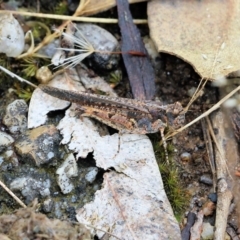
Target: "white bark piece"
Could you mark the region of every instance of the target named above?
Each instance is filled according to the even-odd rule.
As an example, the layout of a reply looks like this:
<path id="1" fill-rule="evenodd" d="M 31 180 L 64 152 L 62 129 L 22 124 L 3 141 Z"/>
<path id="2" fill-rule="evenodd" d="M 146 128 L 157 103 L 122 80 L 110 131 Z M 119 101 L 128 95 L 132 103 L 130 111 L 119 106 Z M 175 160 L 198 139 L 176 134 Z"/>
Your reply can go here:
<path id="1" fill-rule="evenodd" d="M 94 148 L 94 156 L 97 166 L 106 169 L 113 167 L 120 173 L 112 172 L 104 174 L 104 181 L 102 190 L 97 191 L 94 202 L 87 204 L 79 210 L 76 216 L 79 222 L 92 225 L 107 231 L 117 236 L 121 239 L 180 239 L 180 230 L 175 218 L 174 218 L 172 210 L 165 193 L 151 143 L 147 136 L 134 134 L 125 134 L 121 136 L 115 134 L 111 136 L 105 136 L 98 140 Z M 96 234 L 100 238 L 105 234 L 97 230 Z"/>
<path id="2" fill-rule="evenodd" d="M 66 111 L 65 116 L 60 122 L 57 128 L 59 129 L 63 137 L 61 144 L 67 144 L 69 149 L 72 150 L 77 153 L 77 157 L 85 158 L 88 154 L 89 153 L 93 151 L 93 147 L 97 144 L 95 143 L 101 139 L 97 128 L 91 119 L 83 117 L 84 118 L 74 116 L 78 113 L 75 110 L 76 104 L 72 104 L 71 108 L 70 108 Z"/>
<path id="3" fill-rule="evenodd" d="M 50 111 L 59 110 L 67 108 L 70 104 L 69 102 L 56 98 L 44 93 L 40 89 L 36 89 L 33 93 L 29 107 L 28 120 L 28 128 L 34 128 L 39 126 L 43 124 L 47 121 L 47 115 Z M 49 86 L 67 90 L 84 91 L 84 89 L 79 81 L 79 78 L 75 70 L 71 69 L 68 69 L 68 72 L 64 74 L 58 75 L 49 83 Z"/>

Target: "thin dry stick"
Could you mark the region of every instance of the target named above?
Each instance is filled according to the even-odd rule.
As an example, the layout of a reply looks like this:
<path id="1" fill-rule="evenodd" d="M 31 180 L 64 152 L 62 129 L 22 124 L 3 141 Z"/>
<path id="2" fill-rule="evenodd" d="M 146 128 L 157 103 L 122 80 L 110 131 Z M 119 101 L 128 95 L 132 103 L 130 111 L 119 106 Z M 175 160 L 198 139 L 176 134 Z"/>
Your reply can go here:
<path id="1" fill-rule="evenodd" d="M 177 130 L 167 136 L 166 135 L 166 139 L 168 139 L 173 136 L 187 128 L 197 122 L 201 119 L 207 116 L 211 113 L 217 109 L 228 99 L 232 96 L 238 91 L 240 90 L 240 86 L 239 86 L 236 88 L 228 94 L 217 103 L 211 108 L 207 111 L 202 114 L 198 117 L 189 123 Z"/>
<path id="2" fill-rule="evenodd" d="M 0 180 L 0 184 L 5 191 L 9 193 L 8 194 L 12 196 L 23 208 L 27 208 L 27 207 L 14 193 L 1 181 Z"/>
<path id="3" fill-rule="evenodd" d="M 197 88 L 193 95 L 188 104 L 185 108 L 185 111 L 188 111 L 189 108 L 192 104 L 199 96 L 201 93 L 201 92 L 205 86 L 208 81 L 208 79 L 206 79 L 203 83 L 203 80 L 205 79 L 201 78 L 200 83 L 199 83 Z"/>
<path id="4" fill-rule="evenodd" d="M 213 177 L 213 187 L 215 191 L 216 189 L 216 166 L 214 161 L 214 157 L 212 141 L 209 132 L 209 130 L 206 125 L 206 120 L 204 119 L 201 120 L 203 134 L 206 145 L 207 153 L 208 153 L 209 161 Z"/>
<path id="5" fill-rule="evenodd" d="M 33 17 L 44 18 L 55 19 L 59 20 L 76 21 L 82 22 L 101 23 L 105 23 L 114 24 L 118 23 L 118 20 L 116 19 L 102 18 L 84 17 L 70 16 L 63 15 L 45 14 L 41 13 L 25 12 L 12 11 L 4 10 L 0 10 L 0 13 L 9 13 L 17 15 L 29 16 Z M 147 20 L 145 19 L 135 19 L 132 21 L 136 24 L 147 24 Z"/>
<path id="6" fill-rule="evenodd" d="M 208 125 L 209 130 L 212 138 L 216 146 L 219 153 L 219 155 L 224 163 L 225 163 L 227 172 L 228 172 L 228 174 L 232 180 L 232 177 L 227 166 L 226 160 L 224 156 L 225 155 L 217 140 L 215 135 L 210 121 L 208 117 L 206 117 L 206 118 Z"/>

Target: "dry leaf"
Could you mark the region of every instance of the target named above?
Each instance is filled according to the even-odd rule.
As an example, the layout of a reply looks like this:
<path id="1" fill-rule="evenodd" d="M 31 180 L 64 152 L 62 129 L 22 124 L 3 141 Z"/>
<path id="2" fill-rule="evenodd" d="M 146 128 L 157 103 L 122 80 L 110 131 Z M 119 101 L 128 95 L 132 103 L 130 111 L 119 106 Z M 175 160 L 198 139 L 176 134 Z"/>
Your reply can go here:
<path id="1" fill-rule="evenodd" d="M 89 0 L 86 5 L 85 5 L 83 9 L 81 9 L 81 16 L 87 16 L 96 14 L 107 10 L 112 8 L 112 7 L 116 6 L 116 1 L 114 0 L 100 0 L 102 1 L 96 0 Z M 134 3 L 148 1 L 146 0 L 129 0 L 130 5 L 131 4 Z"/>
<path id="2" fill-rule="evenodd" d="M 177 56 L 192 64 L 195 69 L 202 77 L 209 78 L 213 78 L 217 75 L 227 75 L 232 72 L 240 69 L 239 57 L 240 55 L 240 42 L 239 38 L 240 34 L 239 22 L 240 10 L 240 0 L 232 1 L 209 0 L 199 1 L 184 1 L 180 0 L 170 1 L 163 1 L 155 0 L 148 3 L 148 18 L 151 37 L 155 43 L 159 52 L 166 52 Z"/>

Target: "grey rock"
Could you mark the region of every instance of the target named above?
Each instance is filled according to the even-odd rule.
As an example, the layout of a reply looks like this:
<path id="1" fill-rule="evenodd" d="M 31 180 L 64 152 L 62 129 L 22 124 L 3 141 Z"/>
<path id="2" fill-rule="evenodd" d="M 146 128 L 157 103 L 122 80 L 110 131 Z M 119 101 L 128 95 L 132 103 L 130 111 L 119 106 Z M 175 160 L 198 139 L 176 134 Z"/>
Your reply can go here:
<path id="1" fill-rule="evenodd" d="M 58 156 L 58 149 L 60 140 L 60 136 L 58 131 L 55 126 L 51 125 L 46 125 L 34 129 L 26 131 L 15 143 L 15 148 L 19 154 L 23 157 L 28 157 L 32 158 L 35 162 L 37 166 L 47 163 L 51 161 Z"/>
<path id="2" fill-rule="evenodd" d="M 20 177 L 13 180 L 10 185 L 10 189 L 13 190 L 19 190 L 21 193 L 25 198 L 27 203 L 31 202 L 32 201 L 36 198 L 41 196 L 42 197 L 46 197 L 50 195 L 50 189 L 51 183 L 49 179 L 43 176 L 41 176 L 34 178 L 30 176 L 26 176 L 24 177 Z"/>
<path id="3" fill-rule="evenodd" d="M 89 183 L 93 183 L 95 180 L 98 172 L 98 168 L 96 167 L 89 167 L 88 170 L 89 171 L 85 176 L 86 181 L 91 182 Z"/>
<path id="4" fill-rule="evenodd" d="M 14 142 L 14 139 L 8 134 L 4 132 L 1 132 L 0 130 L 0 152 L 1 152 L 8 147 Z"/>
<path id="5" fill-rule="evenodd" d="M 111 33 L 100 27 L 96 25 L 92 24 L 77 24 L 77 27 L 88 41 L 91 43 L 95 50 L 99 52 L 100 53 L 94 53 L 93 57 L 93 61 L 94 61 L 92 65 L 96 65 L 97 64 L 99 68 L 110 70 L 116 67 L 118 64 L 120 58 L 118 54 L 109 54 L 110 53 L 115 51 L 120 48 L 117 40 Z M 81 39 L 83 37 L 77 32 L 76 31 L 75 36 Z M 108 54 L 104 54 L 103 52 L 107 52 Z"/>
<path id="6" fill-rule="evenodd" d="M 28 109 L 28 107 L 25 101 L 23 100 L 15 100 L 15 101 L 8 105 L 6 109 L 6 113 L 3 119 L 3 123 L 7 126 L 10 132 L 14 134 L 20 132 L 20 133 L 24 132 L 27 128 L 27 120 L 26 116 Z"/>

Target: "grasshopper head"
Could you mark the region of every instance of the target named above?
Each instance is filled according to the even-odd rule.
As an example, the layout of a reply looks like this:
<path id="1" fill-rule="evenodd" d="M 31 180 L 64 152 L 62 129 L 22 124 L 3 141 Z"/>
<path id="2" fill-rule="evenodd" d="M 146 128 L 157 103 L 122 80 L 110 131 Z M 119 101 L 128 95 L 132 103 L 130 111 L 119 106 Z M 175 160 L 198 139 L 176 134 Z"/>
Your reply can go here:
<path id="1" fill-rule="evenodd" d="M 166 112 L 168 123 L 168 125 L 174 129 L 180 128 L 184 124 L 185 120 L 185 113 L 183 108 L 180 102 L 176 102 L 176 103 L 168 105 L 167 110 L 166 108 Z"/>

